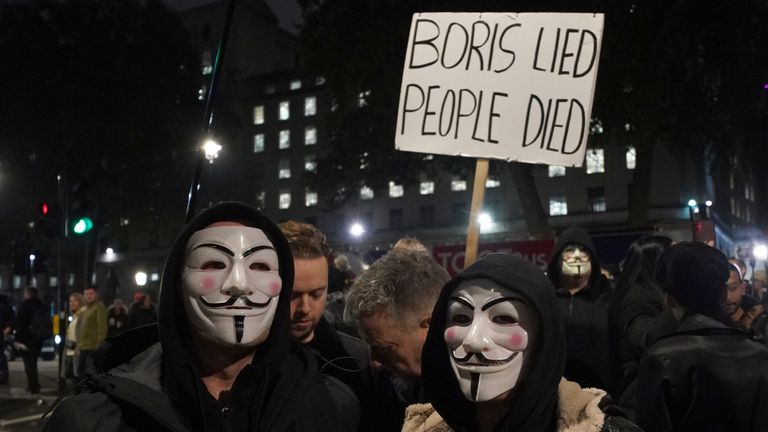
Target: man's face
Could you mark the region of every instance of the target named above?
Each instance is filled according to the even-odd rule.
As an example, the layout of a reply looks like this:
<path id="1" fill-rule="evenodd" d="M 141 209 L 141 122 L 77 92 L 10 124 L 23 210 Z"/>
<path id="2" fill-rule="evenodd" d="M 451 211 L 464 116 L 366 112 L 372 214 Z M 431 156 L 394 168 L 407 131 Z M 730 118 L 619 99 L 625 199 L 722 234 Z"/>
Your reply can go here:
<path id="1" fill-rule="evenodd" d="M 727 293 L 724 308 L 725 312 L 730 316 L 740 308 L 743 295 L 744 295 L 744 288 L 739 276 L 735 270 L 731 270 L 729 278 L 726 283 L 727 287 Z"/>
<path id="2" fill-rule="evenodd" d="M 290 307 L 291 319 L 291 331 L 294 337 L 303 342 L 310 342 L 314 337 L 314 331 L 325 309 L 327 295 L 328 273 L 328 264 L 324 257 L 304 259 L 294 259 L 295 276 Z"/>
<path id="3" fill-rule="evenodd" d="M 485 402 L 503 395 L 510 390 L 516 387 L 532 340 L 531 332 L 536 324 L 533 310 L 511 291 L 489 280 L 481 279 L 462 282 L 452 293 L 447 305 L 446 326 L 444 338 L 449 350 L 450 361 L 462 392 L 468 400 L 475 402 Z"/>
<path id="4" fill-rule="evenodd" d="M 591 257 L 587 248 L 578 244 L 572 244 L 565 247 L 561 254 L 562 265 L 561 270 L 563 275 L 581 278 L 589 278 L 591 271 Z"/>
<path id="5" fill-rule="evenodd" d="M 426 338 L 428 328 L 420 322 L 404 323 L 394 322 L 387 312 L 381 312 L 365 317 L 360 320 L 361 333 L 371 346 L 372 358 L 394 372 L 399 377 L 409 381 L 419 380 L 421 376 L 421 351 Z"/>
<path id="6" fill-rule="evenodd" d="M 87 304 L 91 304 L 97 300 L 97 295 L 96 290 L 92 289 L 85 289 L 83 293 L 85 300 Z"/>
<path id="7" fill-rule="evenodd" d="M 197 334 L 223 345 L 253 346 L 261 343 L 268 337 L 283 282 L 278 272 L 278 257 L 273 245 L 262 230 L 230 222 L 219 222 L 194 233 L 187 243 L 185 262 L 182 278 L 185 311 L 191 326 Z"/>

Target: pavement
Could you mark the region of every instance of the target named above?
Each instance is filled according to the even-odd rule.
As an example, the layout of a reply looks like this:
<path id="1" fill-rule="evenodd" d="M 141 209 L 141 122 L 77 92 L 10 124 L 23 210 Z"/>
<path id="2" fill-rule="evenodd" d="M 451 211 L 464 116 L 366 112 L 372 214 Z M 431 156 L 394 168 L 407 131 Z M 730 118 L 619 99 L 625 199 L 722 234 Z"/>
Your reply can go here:
<path id="1" fill-rule="evenodd" d="M 0 432 L 37 432 L 42 430 L 45 421 L 40 419 L 58 396 L 58 386 L 57 382 L 58 370 L 58 363 L 57 359 L 50 361 L 39 359 L 38 364 L 39 378 L 42 392 L 38 395 L 31 395 L 26 390 L 26 378 L 22 360 L 19 358 L 9 362 L 10 379 L 8 384 L 0 385 Z"/>

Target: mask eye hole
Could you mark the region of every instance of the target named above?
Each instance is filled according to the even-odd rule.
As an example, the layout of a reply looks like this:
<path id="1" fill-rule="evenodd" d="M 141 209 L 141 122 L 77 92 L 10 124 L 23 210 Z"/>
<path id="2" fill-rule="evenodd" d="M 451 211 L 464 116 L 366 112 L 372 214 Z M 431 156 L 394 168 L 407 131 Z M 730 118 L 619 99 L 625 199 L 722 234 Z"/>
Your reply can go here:
<path id="1" fill-rule="evenodd" d="M 451 323 L 457 325 L 467 325 L 471 324 L 472 320 L 472 319 L 469 315 L 465 314 L 456 314 L 451 317 Z"/>
<path id="2" fill-rule="evenodd" d="M 251 270 L 262 271 L 271 271 L 271 270 L 270 266 L 265 263 L 258 262 L 254 262 L 249 265 L 249 269 Z"/>
<path id="3" fill-rule="evenodd" d="M 512 325 L 517 324 L 518 321 L 513 317 L 509 315 L 497 315 L 492 318 L 492 322 L 499 325 Z"/>
<path id="4" fill-rule="evenodd" d="M 226 264 L 224 262 L 218 261 L 208 261 L 204 263 L 200 266 L 201 271 L 202 270 L 222 270 L 226 268 Z"/>

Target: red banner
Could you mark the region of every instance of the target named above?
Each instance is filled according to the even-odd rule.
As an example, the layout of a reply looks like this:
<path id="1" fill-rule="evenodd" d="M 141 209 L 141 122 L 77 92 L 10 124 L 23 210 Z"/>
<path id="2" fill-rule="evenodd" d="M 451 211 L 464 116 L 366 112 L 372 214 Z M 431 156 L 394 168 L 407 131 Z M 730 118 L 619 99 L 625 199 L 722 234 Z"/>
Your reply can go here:
<path id="1" fill-rule="evenodd" d="M 539 240 L 480 244 L 478 252 L 478 259 L 490 253 L 500 252 L 516 254 L 534 263 L 543 269 L 547 266 L 549 255 L 554 245 L 554 240 Z M 448 271 L 452 276 L 463 269 L 466 245 L 437 246 L 433 247 L 433 258 Z"/>

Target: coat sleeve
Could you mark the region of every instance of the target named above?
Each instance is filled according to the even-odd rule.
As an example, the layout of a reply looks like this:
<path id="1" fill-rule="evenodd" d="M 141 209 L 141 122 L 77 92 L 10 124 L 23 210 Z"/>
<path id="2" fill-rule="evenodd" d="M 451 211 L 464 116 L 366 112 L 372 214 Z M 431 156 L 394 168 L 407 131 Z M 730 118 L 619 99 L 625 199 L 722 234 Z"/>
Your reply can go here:
<path id="1" fill-rule="evenodd" d="M 673 428 L 669 408 L 671 395 L 670 391 L 671 383 L 664 370 L 663 364 L 657 356 L 647 355 L 641 359 L 638 376 L 637 419 L 637 424 L 645 430 L 650 431 L 665 432 L 672 431 Z"/>
<path id="2" fill-rule="evenodd" d="M 120 409 L 114 404 L 102 393 L 85 392 L 65 400 L 56 407 L 44 425 L 43 432 L 71 432 L 75 431 L 82 432 L 105 432 L 122 430 L 120 422 Z"/>

